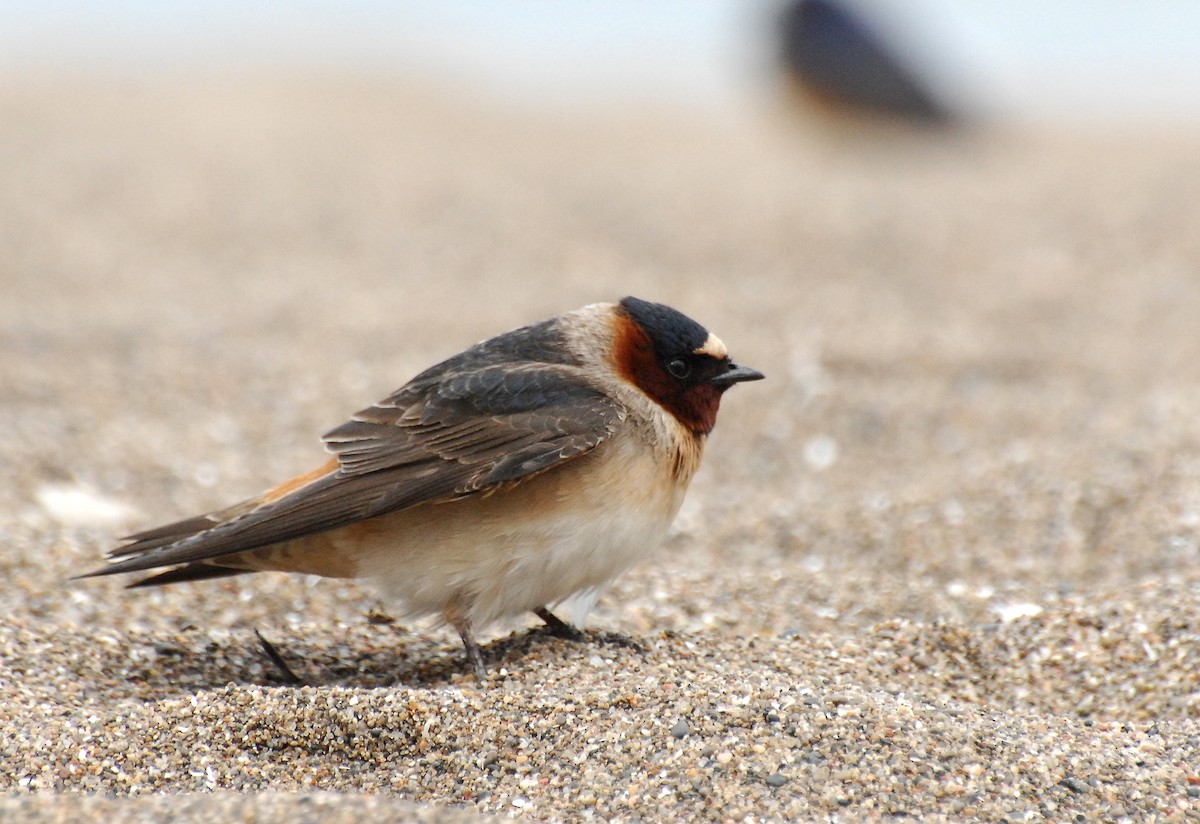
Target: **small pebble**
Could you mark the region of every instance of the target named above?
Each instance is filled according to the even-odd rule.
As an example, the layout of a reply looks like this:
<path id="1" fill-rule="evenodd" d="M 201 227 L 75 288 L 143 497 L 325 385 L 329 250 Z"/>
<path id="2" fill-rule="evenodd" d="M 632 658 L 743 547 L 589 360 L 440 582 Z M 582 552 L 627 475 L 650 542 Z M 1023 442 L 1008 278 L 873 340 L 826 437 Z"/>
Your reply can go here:
<path id="1" fill-rule="evenodd" d="M 1060 783 L 1072 791 L 1078 793 L 1082 793 L 1086 792 L 1090 789 L 1086 783 L 1072 776 L 1067 776 Z"/>

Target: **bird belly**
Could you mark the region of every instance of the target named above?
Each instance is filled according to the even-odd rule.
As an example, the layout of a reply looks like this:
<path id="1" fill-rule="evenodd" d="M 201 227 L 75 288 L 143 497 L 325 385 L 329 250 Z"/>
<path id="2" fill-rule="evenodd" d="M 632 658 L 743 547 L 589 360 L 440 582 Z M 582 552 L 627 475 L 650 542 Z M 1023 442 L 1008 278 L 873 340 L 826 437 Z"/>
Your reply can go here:
<path id="1" fill-rule="evenodd" d="M 671 465 L 631 438 L 617 438 L 558 468 L 487 495 L 422 506 L 356 524 L 339 537 L 357 560 L 357 574 L 375 579 L 412 614 L 435 613 L 466 618 L 474 627 L 556 603 L 578 592 L 602 588 L 658 546 L 681 502 L 687 483 L 674 476 Z"/>

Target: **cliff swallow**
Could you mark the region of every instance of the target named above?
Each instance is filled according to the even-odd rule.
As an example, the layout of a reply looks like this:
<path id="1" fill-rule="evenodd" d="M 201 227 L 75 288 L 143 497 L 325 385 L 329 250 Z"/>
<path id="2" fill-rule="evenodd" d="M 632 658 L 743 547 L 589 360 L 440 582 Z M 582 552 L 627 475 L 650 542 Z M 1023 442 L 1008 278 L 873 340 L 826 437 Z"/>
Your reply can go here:
<path id="1" fill-rule="evenodd" d="M 531 610 L 556 631 L 573 631 L 549 610 L 575 593 L 593 596 L 659 544 L 696 470 L 723 393 L 735 383 L 763 379 L 761 372 L 733 363 L 722 341 L 690 318 L 666 306 L 628 297 L 615 304 L 595 304 L 491 338 L 423 372 L 389 396 L 322 437 L 331 460 L 236 506 L 135 534 L 108 554 L 111 563 L 80 578 L 166 568 L 129 586 L 140 587 L 268 571 L 375 579 L 410 615 L 435 614 L 457 629 L 477 676 L 487 677 L 474 629 Z"/>

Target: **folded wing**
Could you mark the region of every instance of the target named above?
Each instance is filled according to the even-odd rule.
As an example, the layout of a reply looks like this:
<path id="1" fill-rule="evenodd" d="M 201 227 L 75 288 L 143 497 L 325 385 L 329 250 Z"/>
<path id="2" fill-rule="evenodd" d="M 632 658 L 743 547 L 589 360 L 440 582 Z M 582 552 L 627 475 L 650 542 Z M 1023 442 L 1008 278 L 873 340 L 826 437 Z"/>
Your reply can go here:
<path id="1" fill-rule="evenodd" d="M 588 383 L 574 364 L 534 362 L 487 363 L 468 369 L 458 357 L 422 374 L 392 396 L 354 415 L 351 420 L 326 434 L 323 440 L 336 459 L 320 469 L 235 507 L 130 536 L 129 543 L 110 552 L 115 562 L 84 577 L 203 562 L 203 569 L 171 571 L 151 580 L 156 583 L 240 572 L 220 565 L 219 558 L 339 527 L 420 504 L 489 493 L 504 485 L 518 483 L 586 453 L 609 437 L 626 413 L 616 402 Z"/>

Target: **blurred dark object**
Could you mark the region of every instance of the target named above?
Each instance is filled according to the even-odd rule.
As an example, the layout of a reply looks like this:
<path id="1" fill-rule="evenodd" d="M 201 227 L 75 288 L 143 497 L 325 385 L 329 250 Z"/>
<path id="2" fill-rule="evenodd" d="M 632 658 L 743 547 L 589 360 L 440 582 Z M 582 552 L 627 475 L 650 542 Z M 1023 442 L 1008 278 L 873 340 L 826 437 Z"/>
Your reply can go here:
<path id="1" fill-rule="evenodd" d="M 948 125 L 955 120 L 953 113 L 943 104 L 897 52 L 895 44 L 889 43 L 852 9 L 833 0 L 795 0 L 784 7 L 778 21 L 782 65 L 793 86 L 807 98 L 838 113 L 881 115 L 933 126 Z"/>

